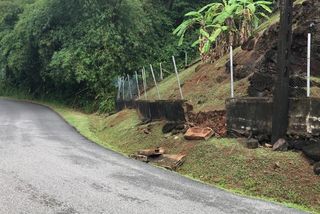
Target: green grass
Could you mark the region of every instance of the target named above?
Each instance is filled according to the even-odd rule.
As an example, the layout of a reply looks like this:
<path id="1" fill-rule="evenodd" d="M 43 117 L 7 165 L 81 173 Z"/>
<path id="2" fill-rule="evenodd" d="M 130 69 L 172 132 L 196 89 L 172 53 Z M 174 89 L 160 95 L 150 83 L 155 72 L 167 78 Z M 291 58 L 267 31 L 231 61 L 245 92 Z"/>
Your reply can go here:
<path id="1" fill-rule="evenodd" d="M 176 98 L 180 98 L 179 88 L 176 75 L 177 74 L 173 73 L 158 84 L 159 91 L 162 99 Z M 196 63 L 196 64 L 187 69 L 184 70 L 179 72 L 179 76 L 182 86 L 185 82 L 187 78 L 191 76 L 195 69 L 199 64 L 200 63 Z M 148 99 L 151 100 L 149 99 L 157 100 L 158 98 L 157 91 L 155 87 L 154 87 L 147 91 Z M 144 99 L 143 95 L 141 99 Z"/>
<path id="2" fill-rule="evenodd" d="M 225 105 L 225 98 L 230 97 L 231 92 L 230 89 L 230 75 L 225 70 L 225 65 L 229 59 L 228 54 L 218 60 L 213 64 L 202 65 L 198 63 L 186 69 L 179 72 L 184 98 L 191 104 L 193 105 L 195 111 L 203 111 L 207 110 L 224 109 Z M 180 95 L 176 75 L 172 74 L 158 84 L 159 91 L 162 99 L 180 99 Z M 237 96 L 243 96 L 247 94 L 246 89 L 249 83 L 246 77 L 243 79 L 235 82 L 235 92 Z M 150 100 L 157 100 L 158 98 L 156 87 L 154 87 L 147 91 L 149 101 Z M 241 48 L 235 48 L 234 54 L 241 52 Z M 143 95 L 141 99 L 145 99 Z M 201 68 L 196 68 L 201 66 Z"/>
<path id="3" fill-rule="evenodd" d="M 238 194 L 265 199 L 314 213 L 320 213 L 320 178 L 314 175 L 310 166 L 301 154 L 293 152 L 277 153 L 267 149 L 262 148 L 255 150 L 249 150 L 245 148 L 234 139 L 214 139 L 204 142 L 193 142 L 185 141 L 182 136 L 164 136 L 161 132 L 162 122 L 153 123 L 148 125 L 138 125 L 140 122 L 135 111 L 130 110 L 126 110 L 108 117 L 94 114 L 89 115 L 61 106 L 49 105 L 54 109 L 83 135 L 101 145 L 126 155 L 132 154 L 139 150 L 161 146 L 165 148 L 167 152 L 172 154 L 183 153 L 188 154 L 185 164 L 176 172 L 191 178 Z M 281 168 L 274 168 L 275 163 L 279 163 Z M 147 134 L 144 130 L 148 130 Z"/>
<path id="4" fill-rule="evenodd" d="M 279 202 L 297 204 L 304 207 L 309 207 L 311 202 L 315 205 L 315 211 L 320 211 L 319 201 L 314 200 L 314 197 L 320 197 L 320 193 L 316 187 L 320 179 L 313 174 L 311 169 L 299 153 L 290 152 L 282 153 L 273 152 L 268 149 L 249 150 L 240 145 L 236 140 L 224 139 L 219 140 L 215 139 L 197 145 L 191 153 L 186 162 L 178 171 L 183 174 L 188 174 L 192 177 L 196 177 L 207 183 L 213 183 L 225 189 L 231 189 L 237 192 L 252 196 L 258 196 L 264 198 L 268 198 Z M 273 169 L 276 162 L 280 163 L 280 168 Z"/>

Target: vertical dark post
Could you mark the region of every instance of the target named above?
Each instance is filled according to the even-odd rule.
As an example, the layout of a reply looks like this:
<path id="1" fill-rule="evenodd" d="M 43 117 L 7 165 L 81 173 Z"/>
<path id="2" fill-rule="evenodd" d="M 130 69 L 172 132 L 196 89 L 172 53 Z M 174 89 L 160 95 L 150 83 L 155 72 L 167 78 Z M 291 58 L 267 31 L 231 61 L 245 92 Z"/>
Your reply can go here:
<path id="1" fill-rule="evenodd" d="M 280 25 L 278 47 L 278 74 L 276 83 L 275 88 L 273 100 L 273 109 L 272 132 L 272 143 L 275 143 L 278 139 L 283 138 L 286 136 L 288 125 L 289 101 L 289 81 L 290 73 L 289 68 L 291 52 L 292 36 L 292 32 L 293 0 L 281 0 Z"/>

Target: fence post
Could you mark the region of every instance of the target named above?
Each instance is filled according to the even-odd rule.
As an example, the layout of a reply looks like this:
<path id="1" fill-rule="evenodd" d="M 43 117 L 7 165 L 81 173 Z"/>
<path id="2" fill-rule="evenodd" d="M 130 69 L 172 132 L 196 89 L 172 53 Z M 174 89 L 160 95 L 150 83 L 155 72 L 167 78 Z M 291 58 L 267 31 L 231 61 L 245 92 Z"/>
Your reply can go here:
<path id="1" fill-rule="evenodd" d="M 124 101 L 125 99 L 125 77 L 122 77 L 122 82 L 123 94 L 122 95 Z"/>
<path id="2" fill-rule="evenodd" d="M 130 80 L 131 82 L 129 74 L 127 75 L 128 81 L 129 93 L 131 101 L 133 98 L 133 96 L 131 87 L 131 83 Z"/>
<path id="3" fill-rule="evenodd" d="M 140 97 L 140 92 L 139 83 L 137 71 L 135 71 L 136 82 L 138 95 L 139 100 L 141 96 Z"/>
<path id="4" fill-rule="evenodd" d="M 160 63 L 160 79 L 163 80 L 163 72 L 162 63 Z"/>
<path id="5" fill-rule="evenodd" d="M 121 99 L 120 98 L 121 90 L 121 79 L 118 75 L 117 81 L 118 91 L 117 96 L 117 100 Z"/>
<path id="6" fill-rule="evenodd" d="M 153 68 L 151 64 L 150 63 L 150 67 L 153 78 L 157 92 L 159 100 L 161 99 L 160 93 L 159 90 L 155 76 Z"/>
<path id="7" fill-rule="evenodd" d="M 307 46 L 308 50 L 307 55 L 307 97 L 310 97 L 310 90 L 311 92 L 310 88 L 311 86 L 310 82 L 311 70 L 311 40 L 312 38 L 311 33 L 308 33 L 308 42 Z"/>
<path id="8" fill-rule="evenodd" d="M 145 68 L 143 66 L 142 73 L 142 77 L 143 81 L 144 91 L 145 99 L 148 100 L 147 91 L 146 76 Z"/>
<path id="9" fill-rule="evenodd" d="M 185 67 L 189 66 L 188 65 L 188 55 L 187 51 L 183 51 L 185 52 Z"/>
<path id="10" fill-rule="evenodd" d="M 234 47 L 230 46 L 230 67 L 231 83 L 231 98 L 234 98 L 234 74 L 233 59 L 233 48 Z"/>
<path id="11" fill-rule="evenodd" d="M 173 62 L 176 75 L 178 83 L 180 94 L 182 101 L 184 99 L 181 86 L 179 75 L 178 70 L 176 64 L 175 58 L 173 55 L 172 58 Z"/>

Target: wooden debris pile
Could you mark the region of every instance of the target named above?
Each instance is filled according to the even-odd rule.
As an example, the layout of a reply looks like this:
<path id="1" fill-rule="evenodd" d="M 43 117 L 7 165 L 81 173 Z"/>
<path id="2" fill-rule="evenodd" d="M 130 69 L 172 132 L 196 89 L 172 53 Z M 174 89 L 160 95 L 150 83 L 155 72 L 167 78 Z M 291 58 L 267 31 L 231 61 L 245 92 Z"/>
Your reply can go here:
<path id="1" fill-rule="evenodd" d="M 159 148 L 153 149 L 140 150 L 135 154 L 131 155 L 130 157 L 143 162 L 149 163 L 149 162 L 165 168 L 171 170 L 175 170 L 183 164 L 185 160 L 186 155 L 180 154 L 175 154 L 171 155 L 169 154 L 165 154 L 165 149 L 164 149 L 160 147 Z"/>

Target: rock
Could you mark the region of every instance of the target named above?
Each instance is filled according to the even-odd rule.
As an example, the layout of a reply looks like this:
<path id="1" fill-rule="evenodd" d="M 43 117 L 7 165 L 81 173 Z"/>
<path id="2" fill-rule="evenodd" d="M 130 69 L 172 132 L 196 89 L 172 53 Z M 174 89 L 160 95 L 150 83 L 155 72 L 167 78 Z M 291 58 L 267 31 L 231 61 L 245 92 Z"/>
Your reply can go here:
<path id="1" fill-rule="evenodd" d="M 237 141 L 242 145 L 246 147 L 246 146 L 248 139 L 246 138 L 237 138 Z"/>
<path id="2" fill-rule="evenodd" d="M 186 127 L 186 125 L 184 124 L 176 124 L 178 125 L 174 128 L 177 130 L 181 130 L 180 131 L 185 129 Z"/>
<path id="3" fill-rule="evenodd" d="M 320 175 L 320 162 L 319 162 L 315 164 L 314 165 L 314 172 L 316 175 Z"/>
<path id="4" fill-rule="evenodd" d="M 257 149 L 259 146 L 259 141 L 255 139 L 252 138 L 248 140 L 247 139 L 246 146 L 248 149 Z"/>
<path id="5" fill-rule="evenodd" d="M 256 137 L 260 144 L 267 143 L 265 142 L 270 142 L 270 137 L 268 135 L 264 135 L 260 134 Z"/>
<path id="6" fill-rule="evenodd" d="M 183 123 L 171 122 L 167 122 L 169 123 L 166 123 L 162 129 L 163 134 L 167 134 L 171 132 L 173 133 L 171 134 L 178 134 L 182 132 L 186 132 L 184 130 L 186 129 L 186 125 Z"/>
<path id="7" fill-rule="evenodd" d="M 184 134 L 185 139 L 190 140 L 207 140 L 212 137 L 214 133 L 212 129 L 207 127 L 208 128 L 193 127 L 191 128 L 189 128 L 187 132 L 186 131 L 185 136 Z"/>
<path id="8" fill-rule="evenodd" d="M 301 139 L 293 139 L 295 140 L 291 140 L 288 142 L 290 146 L 290 148 L 297 150 L 302 150 L 303 148 L 304 147 L 310 144 L 311 143 L 307 140 Z"/>
<path id="9" fill-rule="evenodd" d="M 169 133 L 173 131 L 177 125 L 178 124 L 170 122 L 168 123 L 167 123 L 163 126 L 162 131 L 163 134 L 165 134 Z"/>
<path id="10" fill-rule="evenodd" d="M 273 151 L 288 151 L 289 146 L 288 142 L 284 139 L 280 138 L 273 146 Z"/>
<path id="11" fill-rule="evenodd" d="M 320 143 L 313 143 L 309 145 L 303 147 L 302 150 L 306 156 L 310 158 L 315 161 L 320 161 Z"/>

